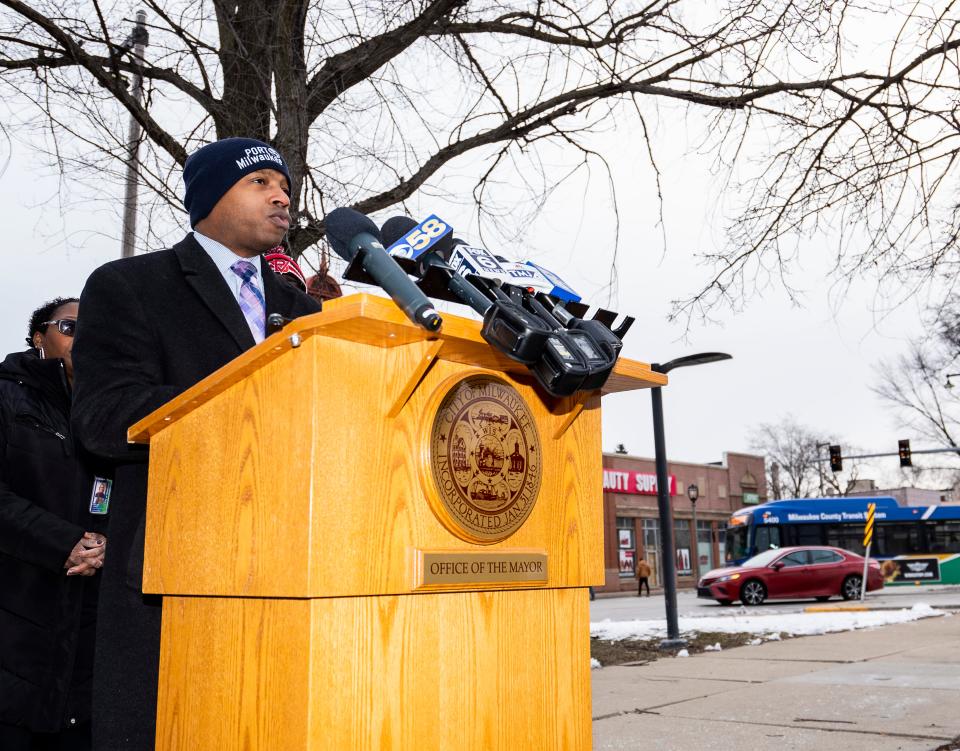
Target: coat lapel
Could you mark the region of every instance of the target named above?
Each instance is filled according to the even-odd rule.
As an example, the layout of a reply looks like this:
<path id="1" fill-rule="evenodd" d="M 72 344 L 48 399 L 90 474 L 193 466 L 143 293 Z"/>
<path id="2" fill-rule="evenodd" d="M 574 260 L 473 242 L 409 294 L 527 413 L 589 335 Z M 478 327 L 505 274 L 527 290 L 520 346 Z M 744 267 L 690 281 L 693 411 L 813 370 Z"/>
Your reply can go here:
<path id="1" fill-rule="evenodd" d="M 266 261 L 262 261 L 262 276 L 267 316 L 273 313 L 279 313 L 285 318 L 293 318 L 293 311 L 295 295 L 294 291 L 274 273 Z"/>
<path id="2" fill-rule="evenodd" d="M 191 234 L 173 248 L 179 261 L 187 282 L 226 329 L 242 351 L 252 348 L 256 344 L 248 324 L 236 300 L 219 270 L 209 256 Z M 270 303 L 267 296 L 268 313 Z"/>

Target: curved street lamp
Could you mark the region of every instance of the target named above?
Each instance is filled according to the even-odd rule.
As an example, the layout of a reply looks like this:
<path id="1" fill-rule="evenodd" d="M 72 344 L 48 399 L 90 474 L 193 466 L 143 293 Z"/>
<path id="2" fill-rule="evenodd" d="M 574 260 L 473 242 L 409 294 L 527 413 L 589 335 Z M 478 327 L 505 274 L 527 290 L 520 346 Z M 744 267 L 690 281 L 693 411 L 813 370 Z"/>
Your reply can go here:
<path id="1" fill-rule="evenodd" d="M 687 642 L 680 638 L 677 612 L 676 565 L 672 515 L 670 505 L 669 484 L 665 443 L 661 386 L 651 388 L 657 483 L 657 495 L 662 544 L 661 555 L 667 626 L 667 638 L 660 643 L 660 648 L 666 650 L 684 648 Z M 655 372 L 666 374 L 674 369 L 733 359 L 731 355 L 718 352 L 707 352 L 677 358 L 662 364 L 653 362 L 651 369 Z"/>

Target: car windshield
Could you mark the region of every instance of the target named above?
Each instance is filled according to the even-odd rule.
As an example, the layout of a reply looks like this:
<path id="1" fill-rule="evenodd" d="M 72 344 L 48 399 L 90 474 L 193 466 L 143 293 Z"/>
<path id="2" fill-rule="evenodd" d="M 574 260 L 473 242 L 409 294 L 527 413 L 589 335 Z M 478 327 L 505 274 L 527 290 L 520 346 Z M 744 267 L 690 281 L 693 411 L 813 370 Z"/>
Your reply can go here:
<path id="1" fill-rule="evenodd" d="M 771 549 L 772 550 L 767 550 L 749 559 L 742 564 L 741 565 L 745 567 L 761 567 L 766 566 L 779 556 L 782 555 L 783 550 Z"/>

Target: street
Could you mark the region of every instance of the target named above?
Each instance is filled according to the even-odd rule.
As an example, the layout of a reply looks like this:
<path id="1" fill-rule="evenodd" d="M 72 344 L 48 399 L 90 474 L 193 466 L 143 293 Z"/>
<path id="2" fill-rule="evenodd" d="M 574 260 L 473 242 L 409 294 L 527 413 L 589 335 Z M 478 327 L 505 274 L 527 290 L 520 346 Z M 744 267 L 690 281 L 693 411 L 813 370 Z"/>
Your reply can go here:
<path id="1" fill-rule="evenodd" d="M 862 605 L 859 601 L 845 602 L 837 596 L 824 604 L 811 599 L 797 600 L 769 601 L 758 607 L 744 608 L 738 603 L 731 606 L 721 606 L 713 600 L 697 598 L 692 590 L 681 590 L 678 594 L 678 612 L 680 616 L 713 616 L 741 614 L 745 612 L 753 614 L 796 613 L 813 606 L 827 606 Z M 931 587 L 889 587 L 875 593 L 868 594 L 865 604 L 872 608 L 909 608 L 918 603 L 924 603 L 936 608 L 960 608 L 960 587 Z M 661 594 L 640 598 L 634 595 L 616 596 L 599 596 L 591 604 L 591 623 L 608 619 L 617 621 L 638 619 L 643 620 L 665 618 L 664 598 Z"/>

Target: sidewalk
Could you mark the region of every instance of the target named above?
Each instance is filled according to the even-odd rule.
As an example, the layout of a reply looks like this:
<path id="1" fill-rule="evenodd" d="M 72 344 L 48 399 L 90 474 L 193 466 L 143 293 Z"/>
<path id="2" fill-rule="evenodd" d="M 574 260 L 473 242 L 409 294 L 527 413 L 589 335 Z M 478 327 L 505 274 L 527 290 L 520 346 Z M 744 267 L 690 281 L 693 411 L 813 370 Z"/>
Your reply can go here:
<path id="1" fill-rule="evenodd" d="M 960 735 L 960 614 L 870 630 L 800 638 L 682 658 L 666 657 L 648 665 L 611 667 L 592 671 L 594 749 L 662 749 L 666 751 L 766 751 L 841 749 L 845 751 L 930 751 Z"/>

